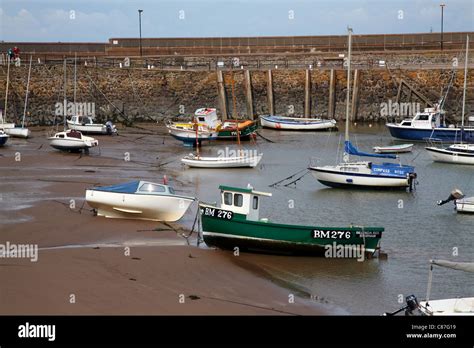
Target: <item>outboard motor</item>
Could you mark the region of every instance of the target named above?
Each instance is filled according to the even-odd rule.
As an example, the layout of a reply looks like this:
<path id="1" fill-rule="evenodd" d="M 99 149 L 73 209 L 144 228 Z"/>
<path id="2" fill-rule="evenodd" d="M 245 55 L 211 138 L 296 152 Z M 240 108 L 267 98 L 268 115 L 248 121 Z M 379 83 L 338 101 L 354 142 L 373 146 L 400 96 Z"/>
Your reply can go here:
<path id="1" fill-rule="evenodd" d="M 107 121 L 105 125 L 106 127 L 106 131 L 108 135 L 112 135 L 112 134 L 116 133 L 115 127 L 111 121 Z"/>
<path id="2" fill-rule="evenodd" d="M 418 301 L 415 295 L 414 296 L 413 294 L 406 297 L 406 301 L 407 305 L 405 308 L 405 315 L 410 316 L 414 316 L 421 315 L 422 313 L 419 308 L 420 308 L 419 302 Z"/>
<path id="3" fill-rule="evenodd" d="M 464 198 L 464 194 L 458 189 L 454 189 L 446 200 L 440 200 L 436 203 L 440 206 L 445 204 L 451 201 L 455 201 L 455 200 Z"/>

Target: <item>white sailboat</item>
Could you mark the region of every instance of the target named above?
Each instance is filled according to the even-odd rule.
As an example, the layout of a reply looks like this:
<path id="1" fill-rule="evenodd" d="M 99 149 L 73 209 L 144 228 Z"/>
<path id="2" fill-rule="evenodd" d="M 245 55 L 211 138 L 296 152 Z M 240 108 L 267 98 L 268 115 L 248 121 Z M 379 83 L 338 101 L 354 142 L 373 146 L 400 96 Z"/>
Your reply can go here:
<path id="1" fill-rule="evenodd" d="M 17 127 L 7 128 L 5 129 L 5 133 L 13 137 L 23 138 L 27 138 L 29 137 L 31 133 L 29 129 L 25 127 L 25 121 L 28 102 L 29 89 L 31 73 L 32 63 L 32 56 L 30 56 L 29 68 L 25 99 L 23 116 L 22 121 L 21 127 Z"/>
<path id="2" fill-rule="evenodd" d="M 460 136 L 461 142 L 445 148 L 436 147 L 434 146 L 426 147 L 426 149 L 434 161 L 448 163 L 461 164 L 474 165 L 474 144 L 469 144 L 463 143 L 463 137 L 465 118 L 465 108 L 466 100 L 467 80 L 468 60 L 469 40 L 469 36 L 466 37 L 466 47 L 465 60 L 464 75 L 463 96 L 462 115 L 461 134 Z"/>
<path id="3" fill-rule="evenodd" d="M 6 119 L 8 106 L 8 94 L 9 86 L 10 66 L 10 59 L 8 55 L 7 56 L 7 73 L 6 88 L 5 101 L 4 110 L 0 115 L 0 122 L 1 120 L 0 129 L 4 130 L 16 127 L 14 123 L 5 123 Z"/>
<path id="4" fill-rule="evenodd" d="M 386 163 L 378 164 L 367 161 L 351 162 L 350 155 L 354 155 L 368 157 L 389 158 L 396 159 L 396 156 L 388 154 L 376 154 L 361 152 L 350 142 L 349 135 L 349 124 L 350 114 L 349 103 L 350 99 L 351 67 L 352 29 L 348 28 L 348 61 L 347 84 L 346 109 L 345 138 L 345 145 L 343 162 L 337 165 L 317 166 L 311 166 L 308 168 L 314 177 L 321 183 L 327 186 L 334 187 L 344 187 L 377 189 L 404 189 L 408 187 L 412 189 L 413 183 L 416 176 L 413 166 L 403 165 L 395 163 Z"/>
<path id="5" fill-rule="evenodd" d="M 48 138 L 51 147 L 59 150 L 72 152 L 83 151 L 83 150 L 87 152 L 92 147 L 98 146 L 98 142 L 96 139 L 82 135 L 82 133 L 76 130 L 67 130 L 66 125 L 66 109 L 67 104 L 66 89 L 67 80 L 66 79 L 66 60 L 64 60 L 64 102 L 63 112 L 64 132 L 58 132 L 53 136 Z"/>

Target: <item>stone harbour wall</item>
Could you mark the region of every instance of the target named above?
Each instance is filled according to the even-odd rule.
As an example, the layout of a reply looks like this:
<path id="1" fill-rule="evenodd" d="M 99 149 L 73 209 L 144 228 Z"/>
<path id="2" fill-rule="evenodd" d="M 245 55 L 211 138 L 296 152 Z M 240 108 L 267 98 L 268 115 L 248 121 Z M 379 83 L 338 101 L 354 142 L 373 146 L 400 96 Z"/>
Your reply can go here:
<path id="1" fill-rule="evenodd" d="M 161 122 L 179 116 L 184 119 L 201 107 L 219 107 L 217 71 L 180 71 L 95 67 L 82 65 L 77 67 L 77 79 L 76 102 L 95 103 L 96 118 L 101 121 L 105 120 L 137 122 L 146 121 Z M 360 69 L 358 112 L 357 119 L 361 121 L 386 121 L 385 117 L 381 116 L 381 104 L 396 100 L 398 89 L 396 78 L 402 78 L 435 103 L 446 90 L 451 78 L 451 69 L 425 69 Z M 46 125 L 54 123 L 56 103 L 63 103 L 63 65 L 33 65 L 31 76 L 27 122 L 31 125 Z M 305 70 L 273 69 L 274 108 L 276 114 L 302 116 L 304 111 Z M 19 67 L 11 65 L 7 120 L 20 121 L 22 116 L 28 71 L 27 63 Z M 316 68 L 311 71 L 311 116 L 328 116 L 330 70 L 320 70 Z M 251 84 L 254 115 L 268 114 L 267 91 L 267 70 L 251 71 Z M 445 110 L 452 121 L 459 120 L 461 114 L 463 83 L 463 71 L 461 66 L 457 71 L 446 101 Z M 345 114 L 346 82 L 346 71 L 339 67 L 336 71 L 335 102 L 335 119 L 343 119 Z M 234 70 L 234 82 L 235 106 L 238 115 L 248 117 L 247 112 L 243 70 Z M 228 114 L 232 114 L 234 103 L 232 96 L 232 72 L 224 71 L 224 75 Z M 474 70 L 470 69 L 468 74 L 467 113 L 474 111 Z M 74 91 L 74 68 L 70 63 L 67 68 L 67 99 L 72 103 Z M 7 67 L 0 65 L 0 109 L 4 108 Z M 410 102 L 409 95 L 403 92 L 401 102 Z M 411 101 L 416 102 L 416 98 L 412 97 Z M 56 116 L 58 122 L 62 116 Z"/>

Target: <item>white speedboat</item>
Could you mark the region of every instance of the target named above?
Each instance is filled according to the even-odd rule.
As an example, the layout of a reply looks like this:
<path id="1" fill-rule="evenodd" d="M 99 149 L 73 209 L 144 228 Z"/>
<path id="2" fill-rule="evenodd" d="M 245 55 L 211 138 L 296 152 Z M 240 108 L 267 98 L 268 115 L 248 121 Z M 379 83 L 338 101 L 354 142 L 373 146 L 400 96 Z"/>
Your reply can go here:
<path id="1" fill-rule="evenodd" d="M 330 187 L 353 188 L 380 189 L 403 189 L 408 188 L 412 189 L 416 174 L 413 166 L 404 165 L 396 163 L 384 163 L 378 164 L 366 161 L 356 162 L 350 162 L 350 155 L 381 158 L 390 158 L 395 159 L 396 155 L 367 153 L 360 151 L 350 142 L 349 133 L 350 107 L 349 108 L 350 96 L 351 64 L 351 54 L 352 40 L 351 42 L 352 29 L 349 29 L 348 42 L 348 60 L 347 83 L 345 135 L 344 151 L 343 162 L 339 164 L 322 166 L 312 165 L 308 168 L 312 175 L 322 184 Z"/>
<path id="2" fill-rule="evenodd" d="M 433 266 L 435 265 L 451 269 L 472 273 L 474 273 L 474 262 L 455 262 L 443 260 L 430 260 L 430 266 L 427 289 L 426 300 L 418 302 L 416 296 L 410 295 L 406 297 L 406 306 L 391 313 L 386 312 L 384 315 L 395 315 L 403 311 L 409 316 L 474 316 L 474 297 L 463 297 L 444 299 L 431 300 L 430 298 L 433 275 Z"/>
<path id="3" fill-rule="evenodd" d="M 195 198 L 175 194 L 174 190 L 170 186 L 146 181 L 134 181 L 111 186 L 95 187 L 86 190 L 86 202 L 93 208 L 97 210 L 97 215 L 109 218 L 117 218 L 162 221 L 177 221 L 183 216 Z"/>
<path id="4" fill-rule="evenodd" d="M 431 265 L 428 285 L 427 298 L 425 301 L 420 301 L 419 311 L 424 315 L 433 316 L 456 316 L 454 315 L 470 316 L 474 316 L 474 297 L 465 297 L 431 300 L 430 297 L 431 286 L 433 274 L 433 267 L 434 265 L 456 270 L 472 273 L 474 273 L 474 262 L 455 262 L 443 260 L 430 260 Z"/>
<path id="5" fill-rule="evenodd" d="M 48 138 L 51 147 L 59 150 L 66 151 L 74 152 L 78 151 L 87 150 L 90 148 L 98 146 L 98 141 L 92 137 L 84 136 L 81 132 L 74 130 L 66 130 L 68 131 L 58 132 L 53 136 Z"/>
<path id="6" fill-rule="evenodd" d="M 181 159 L 181 162 L 185 164 L 190 167 L 203 168 L 237 168 L 248 167 L 252 168 L 256 167 L 262 158 L 263 154 L 251 155 L 245 155 L 226 157 L 203 157 L 192 154 L 190 154 Z"/>
<path id="7" fill-rule="evenodd" d="M 2 146 L 6 144 L 9 138 L 9 135 L 4 132 L 4 131 L 0 129 L 0 146 Z"/>
<path id="8" fill-rule="evenodd" d="M 89 116 L 72 116 L 70 120 L 67 120 L 68 128 L 76 130 L 81 132 L 85 134 L 106 134 L 111 135 L 117 132 L 116 127 L 110 121 L 105 124 L 94 123 L 93 118 Z"/>
<path id="9" fill-rule="evenodd" d="M 452 201 L 454 202 L 456 211 L 459 213 L 474 213 L 474 197 L 465 197 L 461 190 L 457 189 L 454 189 L 450 194 L 448 198 L 444 200 L 440 200 L 436 203 L 440 206 Z"/>
<path id="10" fill-rule="evenodd" d="M 459 213 L 474 213 L 474 197 L 465 197 L 467 198 L 463 198 L 455 200 L 456 210 Z"/>
<path id="11" fill-rule="evenodd" d="M 404 153 L 411 152 L 413 148 L 414 144 L 398 144 L 400 145 L 384 146 L 379 146 L 373 147 L 374 152 L 377 153 L 390 153 L 388 154 L 395 153 Z"/>
<path id="12" fill-rule="evenodd" d="M 336 121 L 332 119 L 312 118 L 305 118 L 289 117 L 270 115 L 260 116 L 260 120 L 262 127 L 283 130 L 324 130 L 331 129 L 336 127 Z"/>

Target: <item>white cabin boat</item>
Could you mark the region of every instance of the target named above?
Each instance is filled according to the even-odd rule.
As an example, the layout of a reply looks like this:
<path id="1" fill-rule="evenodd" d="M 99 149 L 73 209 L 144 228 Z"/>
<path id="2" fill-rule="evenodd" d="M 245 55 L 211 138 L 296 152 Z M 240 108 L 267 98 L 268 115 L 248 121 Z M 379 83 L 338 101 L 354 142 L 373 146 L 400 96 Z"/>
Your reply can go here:
<path id="1" fill-rule="evenodd" d="M 31 135 L 31 131 L 27 128 L 21 127 L 14 127 L 12 128 L 8 128 L 4 129 L 5 133 L 13 137 L 22 138 L 27 138 Z"/>
<path id="2" fill-rule="evenodd" d="M 309 130 L 307 131 L 316 130 L 324 130 L 331 129 L 336 127 L 336 121 L 332 119 L 312 118 L 305 118 L 289 117 L 270 115 L 260 116 L 260 120 L 262 127 L 283 130 Z"/>
<path id="3" fill-rule="evenodd" d="M 243 168 L 248 167 L 253 168 L 258 165 L 262 158 L 263 154 L 251 155 L 245 155 L 226 157 L 203 157 L 192 154 L 190 154 L 181 159 L 181 162 L 185 164 L 190 167 L 203 168 Z"/>
<path id="4" fill-rule="evenodd" d="M 53 136 L 48 138 L 51 147 L 59 150 L 72 152 L 86 150 L 86 151 L 90 148 L 98 146 L 98 141 L 92 137 L 84 136 L 81 132 L 74 130 L 66 130 L 68 131 L 58 132 Z"/>
<path id="5" fill-rule="evenodd" d="M 437 162 L 451 163 L 456 164 L 461 164 L 474 165 L 474 144 L 453 144 L 446 148 L 434 147 L 435 146 L 425 148 L 428 152 L 433 160 Z"/>
<path id="6" fill-rule="evenodd" d="M 158 221 L 177 221 L 184 215 L 195 198 L 175 194 L 174 190 L 169 186 L 146 181 L 134 181 L 111 186 L 99 187 L 94 187 L 86 190 L 86 202 L 93 208 L 97 210 L 97 215 L 109 218 L 117 218 L 147 220 Z"/>
<path id="7" fill-rule="evenodd" d="M 93 118 L 89 116 L 72 116 L 70 120 L 67 120 L 68 128 L 76 130 L 81 132 L 85 134 L 107 134 L 111 135 L 117 132 L 116 127 L 110 121 L 105 124 L 94 123 Z"/>

